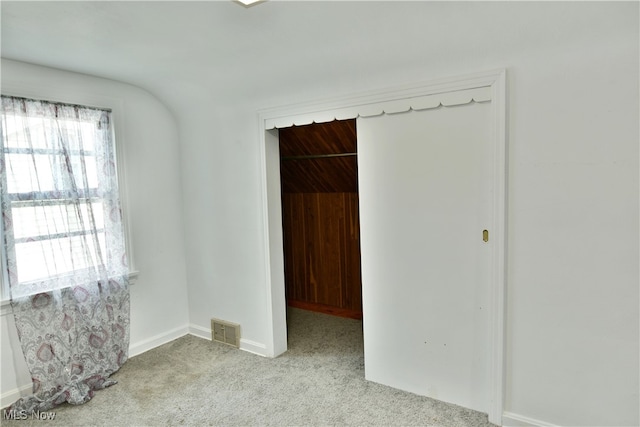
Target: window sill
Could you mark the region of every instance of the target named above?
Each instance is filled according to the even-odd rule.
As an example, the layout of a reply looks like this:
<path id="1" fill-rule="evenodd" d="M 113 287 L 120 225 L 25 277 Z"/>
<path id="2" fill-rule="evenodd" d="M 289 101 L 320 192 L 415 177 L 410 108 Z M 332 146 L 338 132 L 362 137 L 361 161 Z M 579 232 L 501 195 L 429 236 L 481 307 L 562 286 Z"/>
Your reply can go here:
<path id="1" fill-rule="evenodd" d="M 10 304 L 10 300 L 8 299 L 2 299 L 0 302 L 0 316 L 4 316 L 11 313 Z M 137 280 L 139 275 L 139 271 L 133 271 L 129 273 L 129 284 L 130 286 L 136 283 Z"/>

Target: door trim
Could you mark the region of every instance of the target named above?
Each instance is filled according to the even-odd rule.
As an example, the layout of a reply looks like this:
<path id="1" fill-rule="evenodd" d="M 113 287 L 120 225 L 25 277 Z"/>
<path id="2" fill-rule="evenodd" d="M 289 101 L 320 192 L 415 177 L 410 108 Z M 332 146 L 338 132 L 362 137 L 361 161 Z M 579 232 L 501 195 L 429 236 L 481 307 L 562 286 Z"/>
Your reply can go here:
<path id="1" fill-rule="evenodd" d="M 507 188 L 506 69 L 490 71 L 373 91 L 317 102 L 298 104 L 258 111 L 262 216 L 264 235 L 264 255 L 267 335 L 266 344 L 267 356 L 274 357 L 287 351 L 284 270 L 278 136 L 277 129 L 272 130 L 274 121 L 297 122 L 303 116 L 308 120 L 328 121 L 332 118 L 342 119 L 341 114 L 356 107 L 370 107 L 375 104 L 464 90 L 489 87 L 491 91 L 493 160 L 492 239 L 493 243 L 490 258 L 489 356 L 489 421 L 498 425 L 502 424 L 505 383 L 505 332 L 506 300 Z"/>

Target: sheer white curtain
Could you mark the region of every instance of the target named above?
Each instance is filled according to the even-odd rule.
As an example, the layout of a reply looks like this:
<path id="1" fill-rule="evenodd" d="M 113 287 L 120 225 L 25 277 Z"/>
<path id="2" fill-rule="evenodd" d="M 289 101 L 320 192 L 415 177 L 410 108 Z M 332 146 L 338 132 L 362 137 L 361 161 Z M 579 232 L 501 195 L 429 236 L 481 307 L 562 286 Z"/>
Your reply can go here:
<path id="1" fill-rule="evenodd" d="M 109 111 L 85 107 L 2 96 L 2 149 L 0 162 L 3 244 L 13 311 L 23 352 L 33 380 L 33 395 L 22 398 L 11 407 L 17 410 L 45 410 L 64 402 L 79 404 L 91 399 L 93 391 L 114 384 L 108 377 L 127 360 L 129 340 L 129 305 L 128 272 L 118 192 L 114 149 Z"/>

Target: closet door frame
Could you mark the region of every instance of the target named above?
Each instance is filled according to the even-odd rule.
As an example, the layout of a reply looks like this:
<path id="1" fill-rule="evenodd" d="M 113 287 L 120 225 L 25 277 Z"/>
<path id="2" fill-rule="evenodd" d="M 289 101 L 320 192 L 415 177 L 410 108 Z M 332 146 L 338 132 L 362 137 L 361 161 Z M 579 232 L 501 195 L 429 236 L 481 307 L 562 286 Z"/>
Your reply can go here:
<path id="1" fill-rule="evenodd" d="M 273 358 L 287 351 L 286 301 L 285 294 L 278 132 L 278 128 L 379 114 L 406 111 L 410 108 L 416 109 L 415 102 L 425 108 L 434 108 L 447 102 L 467 103 L 477 101 L 489 93 L 492 107 L 491 119 L 493 152 L 492 207 L 492 249 L 490 257 L 489 382 L 489 421 L 501 426 L 505 389 L 506 273 L 507 217 L 507 188 L 506 69 L 501 69 L 461 76 L 446 78 L 336 98 L 321 102 L 312 102 L 258 111 L 262 216 L 264 235 L 264 255 L 267 335 L 265 345 L 265 355 Z M 424 107 L 433 100 L 433 107 Z"/>

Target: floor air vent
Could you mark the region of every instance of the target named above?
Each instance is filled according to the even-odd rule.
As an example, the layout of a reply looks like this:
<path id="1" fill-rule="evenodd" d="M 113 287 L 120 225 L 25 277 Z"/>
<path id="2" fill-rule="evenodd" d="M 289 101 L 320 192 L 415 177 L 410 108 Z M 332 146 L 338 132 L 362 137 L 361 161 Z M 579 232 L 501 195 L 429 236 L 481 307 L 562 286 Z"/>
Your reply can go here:
<path id="1" fill-rule="evenodd" d="M 212 341 L 218 342 L 230 345 L 239 348 L 240 334 L 240 325 L 216 319 L 211 319 Z"/>

